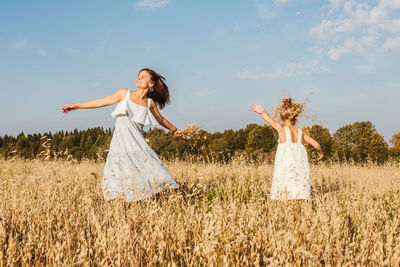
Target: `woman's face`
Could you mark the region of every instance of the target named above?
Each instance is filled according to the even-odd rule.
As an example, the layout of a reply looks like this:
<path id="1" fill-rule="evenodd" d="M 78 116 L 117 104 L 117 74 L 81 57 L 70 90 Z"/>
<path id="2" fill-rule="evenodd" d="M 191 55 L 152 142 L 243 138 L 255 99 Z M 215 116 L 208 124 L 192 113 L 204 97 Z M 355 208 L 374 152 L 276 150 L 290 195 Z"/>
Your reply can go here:
<path id="1" fill-rule="evenodd" d="M 136 87 L 139 89 L 146 89 L 151 87 L 155 84 L 154 83 L 151 79 L 151 75 L 146 71 L 141 71 L 138 75 L 136 81 Z"/>

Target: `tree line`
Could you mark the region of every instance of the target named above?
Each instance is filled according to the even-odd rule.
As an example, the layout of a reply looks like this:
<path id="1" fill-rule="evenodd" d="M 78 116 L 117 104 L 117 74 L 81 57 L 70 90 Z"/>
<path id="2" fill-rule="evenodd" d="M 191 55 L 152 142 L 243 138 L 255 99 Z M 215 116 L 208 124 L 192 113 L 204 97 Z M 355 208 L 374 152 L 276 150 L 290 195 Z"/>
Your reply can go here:
<path id="1" fill-rule="evenodd" d="M 194 125 L 186 128 L 185 133 L 189 136 L 185 139 L 174 138 L 172 134 L 161 129 L 154 128 L 144 132 L 144 137 L 152 149 L 165 160 L 175 159 L 211 162 L 227 162 L 237 159 L 256 162 L 265 161 L 273 161 L 278 141 L 277 132 L 268 125 L 249 124 L 244 128 L 237 130 L 226 130 L 222 132 L 209 133 Z M 85 130 L 61 131 L 54 133 L 32 134 L 26 135 L 22 133 L 15 137 L 6 135 L 0 138 L 0 156 L 5 159 L 16 157 L 27 159 L 41 158 L 46 159 L 58 158 L 79 160 L 83 159 L 102 160 L 106 158 L 113 130 L 97 127 Z M 390 142 L 391 146 L 385 141 L 382 135 L 378 133 L 374 125 L 369 121 L 364 121 L 342 126 L 332 136 L 328 129 L 320 125 L 302 128 L 306 132 L 320 143 L 325 156 L 324 161 L 363 163 L 371 162 L 381 164 L 391 160 L 400 161 L 400 131 L 393 136 Z M 317 156 L 311 145 L 305 145 L 311 161 L 315 161 Z"/>

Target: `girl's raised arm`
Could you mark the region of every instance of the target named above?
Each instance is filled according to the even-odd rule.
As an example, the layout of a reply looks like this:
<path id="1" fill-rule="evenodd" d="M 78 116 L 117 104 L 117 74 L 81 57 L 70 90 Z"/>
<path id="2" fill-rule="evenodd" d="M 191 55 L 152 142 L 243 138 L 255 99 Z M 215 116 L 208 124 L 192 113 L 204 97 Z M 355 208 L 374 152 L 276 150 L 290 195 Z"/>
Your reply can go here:
<path id="1" fill-rule="evenodd" d="M 62 112 L 67 113 L 74 110 L 79 109 L 87 109 L 98 108 L 111 105 L 121 101 L 127 93 L 127 90 L 128 89 L 124 88 L 117 91 L 113 94 L 104 98 L 92 100 L 86 102 L 82 102 L 74 104 L 68 104 L 63 106 L 62 108 Z"/>
<path id="2" fill-rule="evenodd" d="M 317 151 L 318 155 L 319 155 L 318 160 L 320 160 L 322 159 L 324 155 L 323 154 L 322 149 L 320 145 L 316 140 L 311 137 L 306 133 L 303 132 L 303 137 L 306 142 L 313 146 L 316 151 Z"/>
<path id="3" fill-rule="evenodd" d="M 282 125 L 271 117 L 260 105 L 254 104 L 252 105 L 250 110 L 257 113 L 262 115 L 262 118 L 276 130 L 279 131 L 282 127 Z"/>

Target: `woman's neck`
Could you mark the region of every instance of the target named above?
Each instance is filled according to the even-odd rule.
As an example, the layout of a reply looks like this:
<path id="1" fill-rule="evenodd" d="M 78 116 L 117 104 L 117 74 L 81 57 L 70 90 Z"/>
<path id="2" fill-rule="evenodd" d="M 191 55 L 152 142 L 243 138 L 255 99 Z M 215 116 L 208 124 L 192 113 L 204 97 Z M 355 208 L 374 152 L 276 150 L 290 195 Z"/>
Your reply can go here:
<path id="1" fill-rule="evenodd" d="M 136 94 L 137 98 L 141 99 L 145 99 L 147 98 L 148 90 L 149 90 L 148 88 L 144 89 L 143 88 L 139 88 L 136 90 Z"/>

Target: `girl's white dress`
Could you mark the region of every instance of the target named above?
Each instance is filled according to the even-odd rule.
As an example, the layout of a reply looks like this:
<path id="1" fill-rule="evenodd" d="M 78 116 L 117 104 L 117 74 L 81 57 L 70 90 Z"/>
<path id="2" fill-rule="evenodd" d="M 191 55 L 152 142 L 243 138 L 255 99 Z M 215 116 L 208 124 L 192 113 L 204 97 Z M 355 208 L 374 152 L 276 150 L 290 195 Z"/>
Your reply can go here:
<path id="1" fill-rule="evenodd" d="M 297 142 L 292 142 L 289 128 L 285 127 L 286 138 L 287 142 L 281 143 L 279 141 L 276 154 L 271 191 L 271 199 L 279 200 L 288 199 L 310 199 L 310 170 L 307 153 L 301 141 L 302 137 L 302 131 L 298 128 L 298 138 Z"/>
<path id="2" fill-rule="evenodd" d="M 157 121 L 149 109 L 151 103 L 149 98 L 148 106 L 138 105 L 129 99 L 130 91 L 128 89 L 125 99 L 120 102 L 112 114 L 112 116 L 116 118 L 116 122 L 104 170 L 103 183 L 103 195 L 106 200 L 111 200 L 116 198 L 123 197 L 129 202 L 143 199 L 162 191 L 166 188 L 178 188 L 178 185 L 165 166 L 156 154 L 149 146 L 144 139 L 142 131 L 144 125 L 148 125 L 153 126 L 157 125 Z"/>

